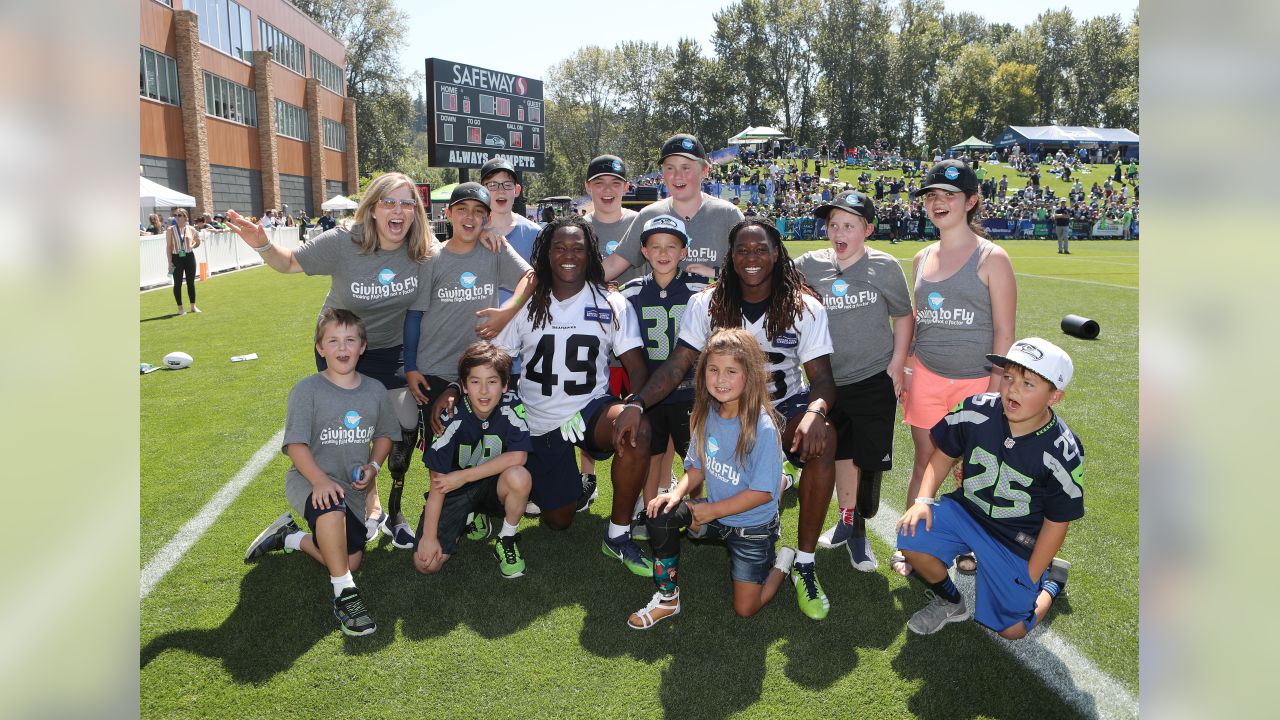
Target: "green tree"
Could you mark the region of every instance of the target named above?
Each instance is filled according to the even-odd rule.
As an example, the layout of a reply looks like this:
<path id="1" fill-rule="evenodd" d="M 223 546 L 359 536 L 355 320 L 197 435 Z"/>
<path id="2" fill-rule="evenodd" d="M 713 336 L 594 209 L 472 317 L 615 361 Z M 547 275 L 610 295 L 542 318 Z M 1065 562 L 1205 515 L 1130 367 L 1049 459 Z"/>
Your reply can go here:
<path id="1" fill-rule="evenodd" d="M 1125 30 L 1125 40 L 1120 57 L 1121 63 L 1119 73 L 1122 81 L 1111 91 L 1103 106 L 1102 121 L 1106 126 L 1127 128 L 1135 132 L 1139 132 L 1138 94 L 1139 74 L 1139 22 L 1137 10 Z"/>
<path id="2" fill-rule="evenodd" d="M 413 106 L 409 91 L 410 78 L 400 68 L 398 58 L 408 27 L 408 15 L 391 0 L 294 0 L 293 4 L 310 16 L 328 32 L 340 38 L 346 45 L 346 75 L 348 95 L 356 102 L 358 164 L 363 175 L 394 169 L 409 145 Z"/>
<path id="3" fill-rule="evenodd" d="M 826 120 L 828 136 L 833 140 L 838 137 L 852 143 L 888 134 L 882 120 L 886 105 L 898 100 L 889 98 L 888 74 L 884 70 L 890 66 L 892 39 L 890 28 L 891 15 L 884 0 L 824 0 L 814 48 L 815 58 L 821 76 L 817 105 Z"/>
<path id="4" fill-rule="evenodd" d="M 982 43 L 965 46 L 955 62 L 944 67 L 938 81 L 937 96 L 926 121 L 926 141 L 943 149 L 972 135 L 978 136 L 989 135 L 995 122 L 996 94 L 993 83 L 997 73 L 996 59 L 990 48 Z"/>
<path id="5" fill-rule="evenodd" d="M 1034 90 L 1037 70 L 1034 66 L 1016 62 L 1002 62 L 996 69 L 992 89 L 995 101 L 994 118 L 990 131 L 993 135 L 999 133 L 1008 125 L 1027 125 L 1033 123 L 1038 107 L 1038 98 Z M 990 136 L 983 139 L 991 140 Z"/>
<path id="6" fill-rule="evenodd" d="M 1043 52 L 1039 60 L 1034 63 L 1040 71 L 1037 77 L 1036 90 L 1040 105 L 1039 120 L 1041 124 L 1068 123 L 1068 101 L 1071 91 L 1070 78 L 1074 69 L 1076 54 L 1075 48 L 1078 29 L 1070 9 L 1064 8 L 1058 11 L 1048 11 L 1039 15 L 1034 24 L 1037 33 L 1042 42 Z"/>
<path id="7" fill-rule="evenodd" d="M 890 83 L 890 97 L 897 98 L 897 102 L 887 105 L 883 113 L 886 138 L 896 144 L 913 145 L 918 141 L 917 118 L 923 116 L 927 122 L 935 98 L 938 75 L 938 49 L 943 43 L 941 24 L 943 5 L 941 0 L 901 0 L 894 16 L 898 31 L 894 36 L 891 48 Z"/>
<path id="8" fill-rule="evenodd" d="M 1070 95 L 1067 115 L 1073 124 L 1095 126 L 1102 125 L 1105 106 L 1114 91 L 1126 81 L 1124 55 L 1127 33 L 1119 15 L 1105 15 L 1084 20 L 1080 26 L 1070 78 Z"/>

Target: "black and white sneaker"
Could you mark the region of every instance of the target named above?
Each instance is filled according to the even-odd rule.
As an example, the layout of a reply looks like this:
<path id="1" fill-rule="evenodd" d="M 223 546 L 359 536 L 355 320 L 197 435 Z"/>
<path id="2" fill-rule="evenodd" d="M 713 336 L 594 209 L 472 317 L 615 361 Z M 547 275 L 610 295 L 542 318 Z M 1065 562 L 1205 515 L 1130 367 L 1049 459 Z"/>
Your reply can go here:
<path id="1" fill-rule="evenodd" d="M 582 493 L 579 506 L 575 512 L 584 512 L 590 509 L 590 505 L 598 498 L 597 477 L 593 474 L 582 473 L 580 476 L 582 487 Z"/>
<path id="2" fill-rule="evenodd" d="M 260 533 L 248 547 L 243 560 L 248 563 L 270 552 L 278 550 L 285 550 L 289 552 L 284 543 L 285 537 L 301 530 L 292 517 L 292 513 L 287 511 L 279 517 Z"/>
<path id="3" fill-rule="evenodd" d="M 333 605 L 335 617 L 339 620 L 342 632 L 350 636 L 361 636 L 373 633 L 376 629 L 376 624 L 367 609 L 356 587 L 348 587 L 342 591 L 338 597 L 334 598 Z"/>
<path id="4" fill-rule="evenodd" d="M 398 514 L 394 516 L 385 516 L 381 527 L 382 532 L 390 538 L 393 546 L 398 549 L 414 549 L 416 538 L 403 514 Z"/>

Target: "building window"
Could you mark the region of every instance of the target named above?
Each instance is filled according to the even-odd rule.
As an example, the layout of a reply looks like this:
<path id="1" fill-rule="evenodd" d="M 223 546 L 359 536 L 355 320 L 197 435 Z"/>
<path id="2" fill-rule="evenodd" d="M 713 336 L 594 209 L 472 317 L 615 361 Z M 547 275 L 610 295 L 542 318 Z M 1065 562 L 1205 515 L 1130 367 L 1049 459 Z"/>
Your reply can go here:
<path id="1" fill-rule="evenodd" d="M 207 114 L 216 117 L 255 127 L 257 126 L 256 94 L 254 90 L 205 71 L 204 76 Z"/>
<path id="2" fill-rule="evenodd" d="M 245 61 L 251 61 L 252 46 L 251 19 L 250 11 L 232 0 L 190 0 L 186 5 L 199 15 L 199 35 L 202 42 L 232 56 Z"/>
<path id="3" fill-rule="evenodd" d="M 345 152 L 347 148 L 346 145 L 346 130 L 344 125 L 327 118 L 323 118 L 323 145 L 330 149 Z"/>
<path id="4" fill-rule="evenodd" d="M 262 47 L 273 53 L 273 59 L 281 65 L 305 77 L 305 57 L 303 44 L 273 26 L 259 16 L 259 39 Z"/>
<path id="5" fill-rule="evenodd" d="M 275 102 L 276 120 L 276 132 L 280 135 L 303 141 L 309 140 L 309 131 L 306 112 L 303 108 L 292 105 L 276 98 Z"/>
<path id="6" fill-rule="evenodd" d="M 140 95 L 162 102 L 174 105 L 180 105 L 176 63 L 174 58 L 164 55 L 144 46 L 140 46 Z"/>
<path id="7" fill-rule="evenodd" d="M 344 95 L 344 88 L 343 69 L 312 50 L 310 53 L 311 59 L 312 76 L 318 79 L 322 86 L 338 95 Z"/>

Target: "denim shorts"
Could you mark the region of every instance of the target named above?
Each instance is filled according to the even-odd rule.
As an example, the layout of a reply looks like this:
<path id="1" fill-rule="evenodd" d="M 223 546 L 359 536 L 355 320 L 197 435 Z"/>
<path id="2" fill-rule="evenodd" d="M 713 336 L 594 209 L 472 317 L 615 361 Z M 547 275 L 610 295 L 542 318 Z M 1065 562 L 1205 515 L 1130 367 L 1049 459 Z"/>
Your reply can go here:
<path id="1" fill-rule="evenodd" d="M 780 518 L 775 516 L 771 521 L 760 525 L 748 527 L 732 527 L 713 521 L 705 525 L 705 533 L 701 538 L 723 541 L 729 551 L 730 559 L 730 573 L 733 580 L 758 584 L 764 583 L 776 560 L 775 546 L 780 536 Z"/>

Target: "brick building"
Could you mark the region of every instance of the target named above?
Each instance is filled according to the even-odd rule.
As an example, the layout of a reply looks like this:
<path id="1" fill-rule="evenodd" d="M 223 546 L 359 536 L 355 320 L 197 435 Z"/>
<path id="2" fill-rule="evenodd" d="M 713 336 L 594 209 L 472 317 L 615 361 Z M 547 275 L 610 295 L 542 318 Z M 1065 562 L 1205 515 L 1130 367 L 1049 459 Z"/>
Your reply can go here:
<path id="1" fill-rule="evenodd" d="M 196 213 L 229 209 L 260 216 L 268 207 L 315 215 L 326 198 L 355 191 L 358 184 L 354 101 L 345 94 L 345 46 L 286 0 L 140 0 L 140 163 L 143 176 L 196 198 Z"/>

